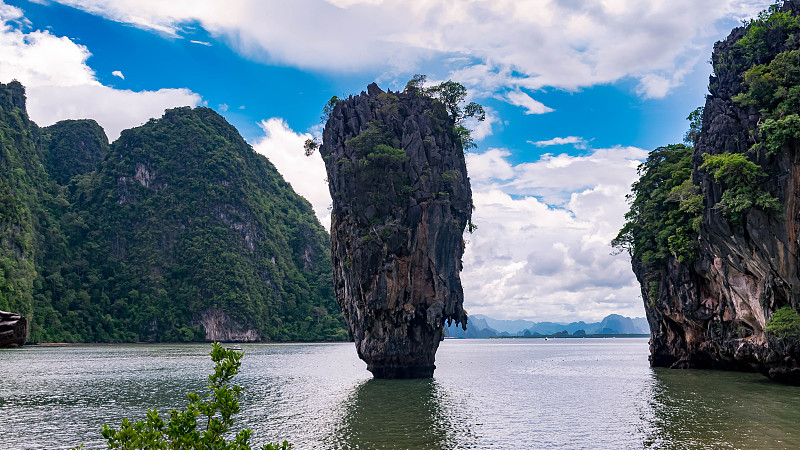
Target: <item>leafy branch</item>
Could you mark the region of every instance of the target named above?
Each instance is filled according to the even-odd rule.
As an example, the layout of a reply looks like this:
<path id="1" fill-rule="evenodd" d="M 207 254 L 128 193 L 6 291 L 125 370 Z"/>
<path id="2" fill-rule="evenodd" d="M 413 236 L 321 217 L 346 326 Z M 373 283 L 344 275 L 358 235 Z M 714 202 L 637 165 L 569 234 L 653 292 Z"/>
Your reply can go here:
<path id="1" fill-rule="evenodd" d="M 104 424 L 102 434 L 107 441 L 107 449 L 202 449 L 225 450 L 250 450 L 252 447 L 249 440 L 253 432 L 248 428 L 238 431 L 231 442 L 224 438 L 234 424 L 233 416 L 240 411 L 239 400 L 242 394 L 242 387 L 231 383 L 232 379 L 239 371 L 244 352 L 224 348 L 215 342 L 210 353 L 212 360 L 215 364 L 214 371 L 209 377 L 208 393 L 205 400 L 195 393 L 187 394 L 190 402 L 185 410 L 171 410 L 169 420 L 162 419 L 157 410 L 153 409 L 148 411 L 144 420 L 133 422 L 124 417 L 119 430 Z M 286 441 L 280 443 L 268 443 L 258 448 L 261 450 L 290 450 L 294 447 Z M 202 415 L 205 419 L 205 429 L 199 430 L 198 419 Z"/>

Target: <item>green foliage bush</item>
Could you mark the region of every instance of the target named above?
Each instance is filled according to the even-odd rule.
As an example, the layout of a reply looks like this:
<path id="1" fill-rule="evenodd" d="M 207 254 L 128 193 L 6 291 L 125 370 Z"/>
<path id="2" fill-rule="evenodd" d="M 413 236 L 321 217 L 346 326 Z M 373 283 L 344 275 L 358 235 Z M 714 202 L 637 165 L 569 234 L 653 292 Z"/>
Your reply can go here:
<path id="1" fill-rule="evenodd" d="M 800 39 L 797 34 L 800 29 L 800 20 L 789 11 L 781 12 L 777 3 L 760 14 L 758 18 L 749 23 L 747 33 L 736 43 L 735 48 L 741 54 L 733 55 L 740 63 L 738 68 L 743 71 L 743 91 L 732 98 L 743 106 L 757 107 L 762 117 L 758 131 L 761 141 L 753 145 L 755 151 L 765 150 L 767 156 L 773 156 L 784 146 L 800 143 L 800 71 Z"/>
<path id="2" fill-rule="evenodd" d="M 779 1 L 758 15 L 755 19 L 745 22 L 746 31 L 740 40 L 728 48 L 715 51 L 712 62 L 715 74 L 726 78 L 743 76 L 745 71 L 755 66 L 768 63 L 775 55 L 788 49 L 797 49 L 800 42 L 800 37 L 798 33 L 800 29 L 800 20 L 789 11 L 781 12 L 780 9 L 783 2 Z M 716 91 L 719 81 L 713 79 L 709 87 L 712 92 Z"/>
<path id="3" fill-rule="evenodd" d="M 767 321 L 766 327 L 766 331 L 782 339 L 800 339 L 800 314 L 788 305 L 775 311 L 771 319 Z"/>
<path id="4" fill-rule="evenodd" d="M 769 193 L 757 187 L 758 181 L 767 176 L 761 167 L 748 159 L 744 154 L 733 153 L 724 153 L 717 155 L 703 154 L 704 163 L 699 168 L 711 171 L 716 181 L 722 185 L 724 189 L 720 202 L 714 206 L 722 209 L 724 214 L 732 223 L 741 225 L 744 219 L 744 215 L 750 208 L 755 207 L 767 212 L 776 212 L 780 210 L 781 206 L 778 200 Z"/>
<path id="5" fill-rule="evenodd" d="M 748 26 L 747 33 L 735 44 L 742 52 L 741 58 L 742 64 L 747 67 L 761 63 L 767 58 L 771 57 L 772 50 L 768 44 L 770 35 L 781 35 L 785 39 L 791 39 L 794 33 L 800 29 L 800 21 L 788 11 L 784 12 L 779 12 L 780 2 L 772 5 L 766 10 L 761 12 L 758 17 L 745 24 Z"/>
<path id="6" fill-rule="evenodd" d="M 632 186 L 632 192 L 628 196 L 631 206 L 629 212 L 625 214 L 626 223 L 612 242 L 612 246 L 621 251 L 628 251 L 632 256 L 645 263 L 654 263 L 662 266 L 669 255 L 674 254 L 681 262 L 688 263 L 695 260 L 697 256 L 697 231 L 703 206 L 702 197 L 691 181 L 692 166 L 691 162 L 692 148 L 681 144 L 657 148 L 650 153 L 646 161 L 640 165 L 638 171 L 640 178 Z"/>
<path id="7" fill-rule="evenodd" d="M 406 85 L 405 91 L 428 96 L 438 100 L 445 108 L 453 123 L 452 131 L 461 143 L 464 150 L 468 150 L 476 147 L 470 131 L 464 124 L 466 119 L 472 118 L 478 121 L 485 121 L 486 115 L 483 106 L 475 102 L 470 102 L 462 106 L 467 96 L 467 88 L 460 83 L 449 80 L 428 88 L 423 87 L 426 77 L 425 75 L 416 74 Z"/>
<path id="8" fill-rule="evenodd" d="M 239 400 L 242 394 L 242 387 L 231 383 L 233 378 L 239 371 L 243 353 L 221 347 L 218 343 L 214 343 L 210 355 L 215 364 L 214 371 L 209 377 L 208 393 L 204 399 L 194 392 L 187 395 L 190 401 L 185 410 L 170 410 L 168 421 L 161 417 L 157 410 L 148 410 L 145 420 L 133 422 L 125 418 L 118 429 L 105 425 L 101 431 L 109 449 L 159 449 L 248 450 L 253 448 L 250 442 L 252 431 L 248 428 L 238 431 L 230 442 L 227 438 L 234 423 L 234 415 L 240 412 Z M 282 443 L 268 443 L 258 448 L 261 450 L 290 450 L 294 447 L 286 441 Z"/>
<path id="9" fill-rule="evenodd" d="M 757 144 L 757 150 L 765 147 L 767 155 L 774 155 L 784 146 L 800 142 L 800 117 L 797 113 L 800 109 L 800 50 L 792 50 L 779 53 L 770 63 L 753 66 L 745 72 L 743 86 L 745 90 L 733 99 L 744 106 L 752 106 L 758 108 L 763 117 L 759 132 L 764 141 Z"/>
<path id="10" fill-rule="evenodd" d="M 379 206 L 387 201 L 385 193 L 394 192 L 396 196 L 390 200 L 401 202 L 406 202 L 412 190 L 410 177 L 402 165 L 410 159 L 404 149 L 394 148 L 394 137 L 379 120 L 373 120 L 368 125 L 366 129 L 357 136 L 349 140 L 344 144 L 353 146 L 354 154 L 358 158 L 357 169 L 358 184 L 371 187 L 374 195 L 364 196 L 366 202 L 360 206 L 362 210 L 367 206 Z M 347 174 L 349 169 L 356 169 L 347 161 L 342 161 L 342 174 Z"/>
<path id="11" fill-rule="evenodd" d="M 409 159 L 404 149 L 397 149 L 385 144 L 379 144 L 373 148 L 371 152 L 366 155 L 372 165 L 396 165 L 401 164 Z"/>
<path id="12" fill-rule="evenodd" d="M 690 124 L 689 129 L 686 133 L 684 137 L 684 143 L 690 146 L 693 146 L 701 130 L 702 124 L 702 118 L 704 107 L 700 106 L 691 112 L 686 118 Z"/>
<path id="13" fill-rule="evenodd" d="M 333 95 L 326 103 L 323 108 L 322 113 L 320 119 L 323 124 L 326 122 L 335 108 L 342 100 L 337 97 L 339 96 Z"/>

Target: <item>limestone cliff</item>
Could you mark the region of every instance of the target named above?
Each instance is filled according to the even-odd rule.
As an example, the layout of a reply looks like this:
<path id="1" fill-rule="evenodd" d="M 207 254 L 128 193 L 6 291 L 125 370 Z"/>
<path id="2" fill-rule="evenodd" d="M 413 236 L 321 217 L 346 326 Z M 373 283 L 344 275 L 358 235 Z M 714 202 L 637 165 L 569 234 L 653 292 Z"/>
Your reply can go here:
<path id="1" fill-rule="evenodd" d="M 747 100 L 744 96 L 751 95 L 757 74 L 747 70 L 758 65 L 767 65 L 780 54 L 797 62 L 797 56 L 786 52 L 800 48 L 800 41 L 793 36 L 798 28 L 796 22 L 772 23 L 764 16 L 748 26 L 735 29 L 726 40 L 716 44 L 712 58 L 715 72 L 711 79 L 702 119 L 702 127 L 696 139 L 692 161 L 692 179 L 703 199 L 702 222 L 697 233 L 697 258 L 683 265 L 674 254 L 666 259 L 666 271 L 633 257 L 633 268 L 639 280 L 652 333 L 651 348 L 651 365 L 681 368 L 711 368 L 760 371 L 774 380 L 800 384 L 800 342 L 795 339 L 784 339 L 769 332 L 766 327 L 777 309 L 788 305 L 796 311 L 800 297 L 800 275 L 798 264 L 800 220 L 800 141 L 791 138 L 776 144 L 765 124 L 776 107 Z M 740 223 L 725 216 L 723 195 L 726 188 L 703 163 L 705 155 L 727 154 L 744 154 L 749 161 L 761 166 L 765 174 L 755 187 L 777 199 L 776 212 L 753 206 L 744 211 Z M 800 11 L 800 0 L 786 1 L 779 11 L 796 16 Z"/>
<path id="2" fill-rule="evenodd" d="M 336 296 L 356 344 L 358 353 L 374 376 L 381 378 L 431 377 L 433 373 L 435 353 L 441 339 L 445 321 L 466 324 L 466 315 L 462 308 L 463 293 L 459 274 L 463 249 L 462 233 L 471 217 L 472 208 L 471 193 L 461 141 L 454 132 L 453 121 L 443 104 L 415 90 L 403 92 L 384 92 L 373 82 L 367 92 L 340 102 L 333 108 L 325 127 L 320 151 L 325 161 L 333 203 L 331 237 Z"/>
<path id="3" fill-rule="evenodd" d="M 18 347 L 24 345 L 28 336 L 28 330 L 26 318 L 18 314 L 0 311 L 0 348 L 13 347 Z"/>

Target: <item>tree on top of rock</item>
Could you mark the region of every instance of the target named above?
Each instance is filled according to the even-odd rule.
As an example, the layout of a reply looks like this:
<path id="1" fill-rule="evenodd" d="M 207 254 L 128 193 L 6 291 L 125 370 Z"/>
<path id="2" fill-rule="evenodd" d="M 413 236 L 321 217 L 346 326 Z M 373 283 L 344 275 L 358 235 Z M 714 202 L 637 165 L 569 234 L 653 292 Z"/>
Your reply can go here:
<path id="1" fill-rule="evenodd" d="M 425 75 L 417 74 L 406 84 L 405 92 L 415 92 L 435 98 L 442 103 L 455 123 L 455 131 L 461 140 L 463 148 L 467 149 L 476 147 L 469 131 L 464 125 L 464 121 L 469 118 L 473 118 L 479 121 L 484 121 L 486 116 L 484 108 L 479 104 L 475 102 L 470 102 L 464 107 L 461 106 L 467 97 L 467 89 L 462 84 L 449 80 L 428 88 L 424 88 L 423 86 L 427 78 Z"/>

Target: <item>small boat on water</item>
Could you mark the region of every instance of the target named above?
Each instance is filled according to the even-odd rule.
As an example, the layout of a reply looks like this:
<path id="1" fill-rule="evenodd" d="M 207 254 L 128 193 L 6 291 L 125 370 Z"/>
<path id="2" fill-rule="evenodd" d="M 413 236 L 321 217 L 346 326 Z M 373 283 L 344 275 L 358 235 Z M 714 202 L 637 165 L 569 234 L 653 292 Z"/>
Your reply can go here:
<path id="1" fill-rule="evenodd" d="M 237 346 L 230 346 L 225 348 L 228 350 L 240 351 L 244 350 L 241 347 Z"/>

